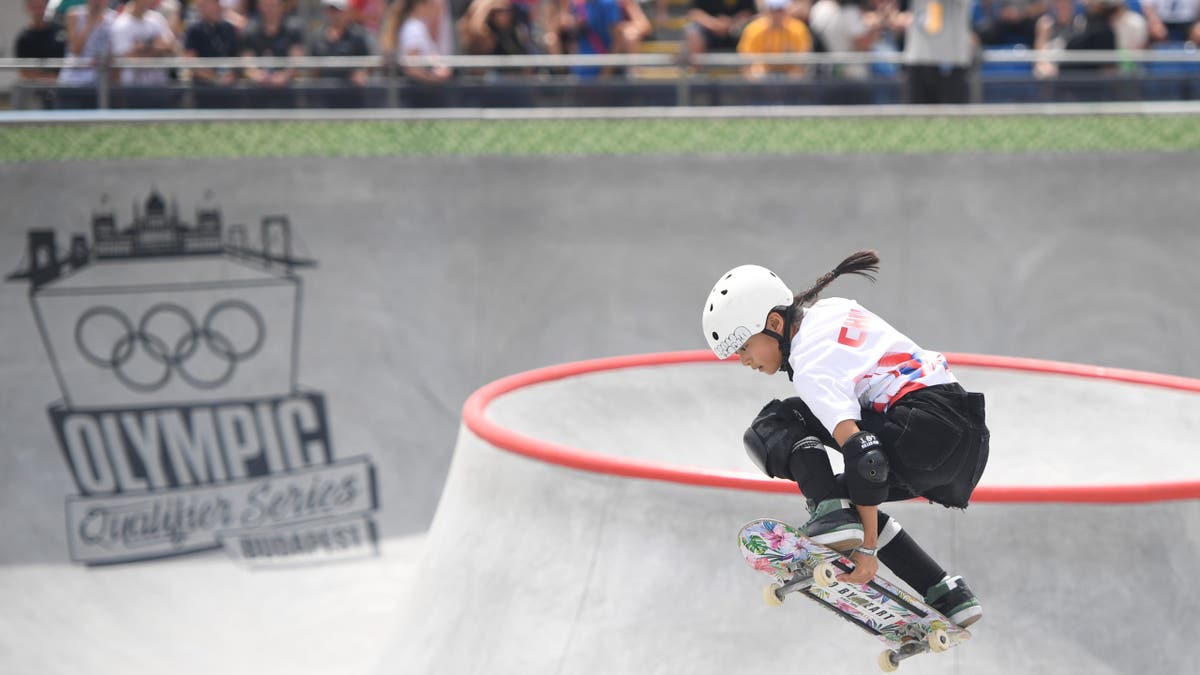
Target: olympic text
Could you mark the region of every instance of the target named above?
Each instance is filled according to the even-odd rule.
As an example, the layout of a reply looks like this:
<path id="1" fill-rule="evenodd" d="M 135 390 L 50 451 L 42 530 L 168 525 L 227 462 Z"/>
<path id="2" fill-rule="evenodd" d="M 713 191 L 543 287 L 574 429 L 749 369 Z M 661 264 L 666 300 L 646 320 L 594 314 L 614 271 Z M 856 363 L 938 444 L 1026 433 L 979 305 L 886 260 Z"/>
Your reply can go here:
<path id="1" fill-rule="evenodd" d="M 83 411 L 52 408 L 50 412 L 53 424 L 78 487 L 84 495 L 112 494 L 211 484 L 328 463 L 331 459 L 323 398 L 318 393 L 251 402 L 152 409 Z"/>

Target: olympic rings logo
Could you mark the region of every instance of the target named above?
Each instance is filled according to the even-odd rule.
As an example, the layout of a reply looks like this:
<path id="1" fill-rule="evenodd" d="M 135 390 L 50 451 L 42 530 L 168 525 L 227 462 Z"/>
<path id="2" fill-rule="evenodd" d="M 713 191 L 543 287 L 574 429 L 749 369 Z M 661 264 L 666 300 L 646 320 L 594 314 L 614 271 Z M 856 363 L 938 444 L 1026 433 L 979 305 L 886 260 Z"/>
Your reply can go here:
<path id="1" fill-rule="evenodd" d="M 266 336 L 265 322 L 257 310 L 241 300 L 225 300 L 214 305 L 199 323 L 185 307 L 172 303 L 158 303 L 145 312 L 135 327 L 127 315 L 112 306 L 97 306 L 86 311 L 78 320 L 75 329 L 75 341 L 81 355 L 95 366 L 113 371 L 119 380 L 132 390 L 148 393 L 158 391 L 168 384 L 173 373 L 197 389 L 214 389 L 226 384 L 234 375 L 238 363 L 253 357 L 263 346 Z M 207 351 L 219 365 L 214 367 L 204 359 L 195 358 L 203 351 Z M 134 366 L 130 364 L 139 354 L 145 355 Z M 169 330 L 174 322 L 175 331 Z"/>

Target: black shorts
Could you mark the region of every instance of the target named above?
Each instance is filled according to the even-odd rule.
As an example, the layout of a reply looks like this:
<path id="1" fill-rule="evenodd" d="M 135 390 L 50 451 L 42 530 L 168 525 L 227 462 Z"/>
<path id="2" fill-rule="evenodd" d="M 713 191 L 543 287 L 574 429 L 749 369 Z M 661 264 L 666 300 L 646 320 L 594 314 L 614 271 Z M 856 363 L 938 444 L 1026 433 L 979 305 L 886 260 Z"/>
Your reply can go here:
<path id="1" fill-rule="evenodd" d="M 859 427 L 875 433 L 880 439 L 891 466 L 887 501 L 898 501 L 920 496 L 948 507 L 965 508 L 986 467 L 989 452 L 990 434 L 985 422 L 985 403 L 983 394 L 966 392 L 958 383 L 928 387 L 907 394 L 884 414 L 864 409 Z"/>

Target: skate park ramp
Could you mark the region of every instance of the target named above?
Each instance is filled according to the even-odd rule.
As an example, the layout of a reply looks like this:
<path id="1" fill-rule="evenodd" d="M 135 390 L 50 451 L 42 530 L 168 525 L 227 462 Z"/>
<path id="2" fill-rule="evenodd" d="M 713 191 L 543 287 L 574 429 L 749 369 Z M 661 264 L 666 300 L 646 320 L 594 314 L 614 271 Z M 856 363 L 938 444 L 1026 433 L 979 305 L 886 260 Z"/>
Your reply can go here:
<path id="1" fill-rule="evenodd" d="M 34 289 L 24 277 L 0 285 L 0 538 L 0 674 L 243 673 L 700 672 L 752 670 L 711 650 L 774 654 L 773 667 L 801 668 L 809 630 L 830 631 L 850 657 L 838 665 L 872 668 L 873 641 L 793 603 L 770 615 L 758 603 L 761 580 L 738 559 L 732 536 L 744 520 L 769 514 L 795 521 L 804 515 L 796 495 L 614 477 L 515 456 L 462 430 L 463 402 L 485 382 L 549 364 L 696 347 L 698 302 L 718 271 L 752 260 L 782 271 L 798 287 L 858 248 L 878 248 L 885 261 L 878 285 L 844 278 L 830 291 L 862 301 L 929 348 L 1040 357 L 1200 377 L 1200 313 L 1194 312 L 1200 238 L 1194 235 L 1195 153 L 923 154 L 589 157 L 431 157 L 181 158 L 0 163 L 0 245 L 6 274 L 22 270 L 31 229 L 53 229 L 64 254 L 77 233 L 93 240 L 92 216 L 108 202 L 123 228 L 157 191 L 189 221 L 211 190 L 229 225 L 245 224 L 253 244 L 262 216 L 289 215 L 297 254 L 317 262 L 285 274 L 251 274 L 240 254 L 203 268 L 159 266 L 151 260 L 102 261 Z M 165 284 L 190 283 L 174 300 L 200 321 L 218 298 L 214 282 L 259 310 L 273 338 L 260 352 L 293 374 L 258 393 L 235 382 L 168 406 L 195 419 L 258 420 L 262 405 L 313 412 L 328 452 L 317 467 L 330 476 L 374 476 L 373 501 L 361 505 L 378 545 L 327 565 L 249 567 L 241 552 L 188 537 L 186 555 L 130 561 L 128 551 L 77 548 L 79 505 L 124 506 L 128 491 L 81 488 L 60 432 L 70 422 L 104 421 L 147 408 L 112 372 L 90 383 L 84 363 L 64 362 L 77 341 L 69 315 L 101 304 L 124 310 L 135 324 Z M 914 672 L 981 652 L 996 672 L 1039 672 L 1033 655 L 1081 654 L 1079 672 L 1188 670 L 1172 659 L 1187 649 L 1127 587 L 1124 564 L 1097 570 L 1096 545 L 1135 533 L 1136 579 L 1170 578 L 1179 597 L 1195 597 L 1195 584 L 1169 577 L 1147 546 L 1192 570 L 1196 519 L 1183 501 L 1124 505 L 1059 503 L 976 504 L 963 516 L 925 505 L 898 505 L 894 513 L 984 597 L 989 615 L 976 643 L 945 656 L 905 663 Z M 634 392 L 654 366 L 624 385 L 578 391 L 580 403 L 505 423 L 531 437 L 546 437 L 628 462 L 631 454 L 697 471 L 710 447 L 715 466 L 742 474 L 740 430 L 766 398 L 786 393 L 788 383 L 734 372 L 711 383 L 732 408 L 721 413 L 684 381 L 657 384 L 669 400 L 641 400 L 636 415 L 603 407 Z M 1086 386 L 1027 403 L 1042 414 L 1037 427 L 999 417 L 1002 405 L 1034 394 L 981 380 L 968 383 L 991 396 L 996 444 L 1039 450 L 1039 460 L 1085 489 L 1092 471 L 1159 466 L 1176 480 L 1194 480 L 1195 428 L 1165 400 L 1123 410 Z M 1031 525 L 1048 529 L 1040 543 L 1067 562 L 1048 601 L 1033 606 L 1048 617 L 1085 615 L 1094 634 L 1000 609 L 1025 561 L 962 531 L 999 533 Z M 1055 641 L 999 644 L 997 619 L 1024 624 L 1021 639 L 1049 630 Z M 1089 608 L 1115 591 L 1126 610 L 1101 631 Z M 313 474 L 282 470 L 254 476 L 258 485 L 306 487 Z M 186 504 L 196 485 L 143 491 L 156 504 Z M 1063 442 L 1085 450 L 1103 441 L 1083 470 L 1059 463 Z M 627 539 L 631 528 L 675 536 L 670 551 Z M 497 399 L 489 415 L 530 400 L 515 394 Z M 224 498 L 232 488 L 211 477 L 203 494 Z M 1168 650 L 1133 656 L 1147 634 Z M 282 288 L 298 299 L 290 320 L 277 300 Z M 985 565 L 959 559 L 966 547 L 982 547 Z M 1193 610 L 1176 602 L 1162 615 L 1194 619 Z M 440 501 L 442 512 L 425 553 L 425 538 Z M 1033 483 L 1046 468 L 1033 464 L 1021 477 Z M 128 563 L 92 565 L 114 553 Z M 1068 657 L 1046 662 L 1070 673 Z M 154 479 L 135 470 L 129 485 Z M 455 455 L 454 479 L 440 500 Z M 112 356 L 113 342 L 91 353 Z"/>
<path id="2" fill-rule="evenodd" d="M 803 521 L 803 504 L 792 483 L 764 479 L 743 455 L 739 435 L 763 401 L 788 395 L 786 380 L 748 374 L 705 353 L 684 352 L 571 364 L 506 378 L 480 390 L 468 401 L 453 464 L 397 634 L 403 637 L 376 672 L 513 673 L 597 673 L 874 672 L 879 642 L 796 595 L 778 609 L 764 606 L 759 589 L 769 581 L 742 562 L 735 540 L 740 525 L 759 516 Z M 1191 673 L 1195 652 L 1190 626 L 1200 619 L 1192 571 L 1200 548 L 1200 460 L 1152 440 L 1160 428 L 1189 439 L 1200 430 L 1200 381 L 1027 360 L 950 355 L 952 367 L 967 388 L 987 392 L 993 438 L 990 464 L 972 505 L 964 513 L 918 501 L 884 506 L 949 572 L 963 575 L 982 600 L 986 614 L 969 642 L 945 654 L 919 656 L 900 665 L 910 673 Z M 1116 414 L 1138 420 L 1137 426 L 1112 424 Z"/>

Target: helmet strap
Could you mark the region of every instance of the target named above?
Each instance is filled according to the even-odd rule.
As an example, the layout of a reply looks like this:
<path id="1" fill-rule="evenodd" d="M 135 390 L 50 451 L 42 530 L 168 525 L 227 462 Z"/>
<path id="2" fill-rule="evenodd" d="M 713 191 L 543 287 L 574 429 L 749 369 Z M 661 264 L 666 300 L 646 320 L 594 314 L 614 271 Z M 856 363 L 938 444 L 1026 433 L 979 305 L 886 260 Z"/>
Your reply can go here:
<path id="1" fill-rule="evenodd" d="M 791 308 L 778 313 L 782 316 L 784 323 L 782 334 L 769 329 L 765 329 L 761 332 L 776 339 L 782 357 L 781 368 L 787 373 L 789 381 L 793 381 L 794 373 L 789 361 L 790 353 L 790 338 L 784 336 L 788 336 L 792 333 L 793 319 L 793 312 Z"/>

